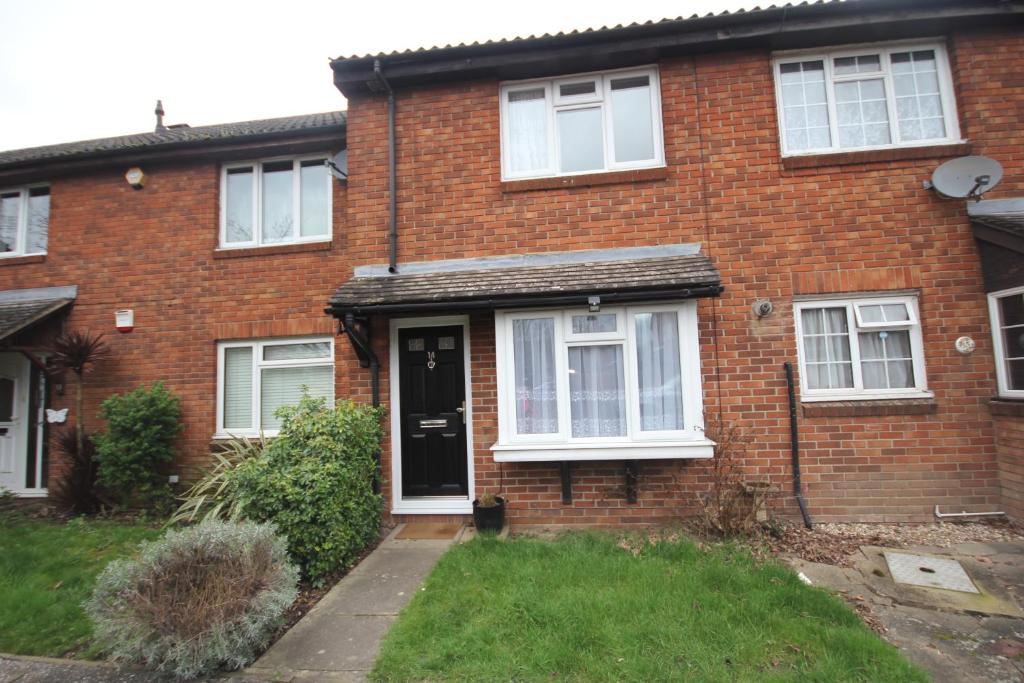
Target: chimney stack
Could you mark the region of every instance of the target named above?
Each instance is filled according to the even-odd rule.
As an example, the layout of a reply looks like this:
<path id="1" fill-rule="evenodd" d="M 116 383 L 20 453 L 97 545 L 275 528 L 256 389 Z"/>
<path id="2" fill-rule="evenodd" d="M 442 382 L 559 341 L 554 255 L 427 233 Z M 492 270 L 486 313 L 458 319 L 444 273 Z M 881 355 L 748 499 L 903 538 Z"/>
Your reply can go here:
<path id="1" fill-rule="evenodd" d="M 155 132 L 159 133 L 167 130 L 167 129 L 163 122 L 164 111 L 162 103 L 162 100 L 158 100 L 156 106 L 155 112 L 156 118 L 156 123 Z"/>

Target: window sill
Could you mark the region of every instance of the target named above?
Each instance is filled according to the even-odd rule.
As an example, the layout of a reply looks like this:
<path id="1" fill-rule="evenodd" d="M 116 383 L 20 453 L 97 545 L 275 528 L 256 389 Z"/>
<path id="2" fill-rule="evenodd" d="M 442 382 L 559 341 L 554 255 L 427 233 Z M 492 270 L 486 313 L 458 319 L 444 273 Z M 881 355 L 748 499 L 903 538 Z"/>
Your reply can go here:
<path id="1" fill-rule="evenodd" d="M 237 248 L 219 248 L 214 251 L 214 259 L 222 259 L 248 257 L 323 251 L 329 251 L 332 247 L 332 240 L 322 241 Z"/>
<path id="2" fill-rule="evenodd" d="M 668 177 L 668 167 L 661 167 L 565 176 L 559 176 L 503 181 L 500 185 L 502 193 L 512 193 L 538 190 L 596 186 L 629 183 L 664 180 Z"/>
<path id="3" fill-rule="evenodd" d="M 695 439 L 682 441 L 554 444 L 495 444 L 491 446 L 495 462 L 543 462 L 588 461 L 667 459 L 705 459 L 713 457 L 714 442 L 706 439 Z"/>
<path id="4" fill-rule="evenodd" d="M 5 257 L 0 257 L 0 266 L 9 265 L 19 265 L 45 262 L 46 258 L 46 254 L 32 254 L 34 255 L 29 255 Z"/>
<path id="5" fill-rule="evenodd" d="M 990 402 L 990 411 L 993 416 L 1020 417 L 1024 417 L 1024 400 L 998 397 L 1000 398 L 993 398 Z"/>
<path id="6" fill-rule="evenodd" d="M 914 147 L 897 147 L 873 150 L 801 155 L 782 157 L 781 162 L 785 170 L 881 162 L 934 158 L 939 157 L 955 157 L 970 154 L 973 146 L 969 141 L 964 142 Z"/>
<path id="7" fill-rule="evenodd" d="M 924 415 L 937 413 L 938 405 L 933 397 L 921 398 L 880 399 L 866 400 L 837 400 L 814 402 L 803 402 L 802 407 L 804 417 L 861 417 L 911 415 Z"/>

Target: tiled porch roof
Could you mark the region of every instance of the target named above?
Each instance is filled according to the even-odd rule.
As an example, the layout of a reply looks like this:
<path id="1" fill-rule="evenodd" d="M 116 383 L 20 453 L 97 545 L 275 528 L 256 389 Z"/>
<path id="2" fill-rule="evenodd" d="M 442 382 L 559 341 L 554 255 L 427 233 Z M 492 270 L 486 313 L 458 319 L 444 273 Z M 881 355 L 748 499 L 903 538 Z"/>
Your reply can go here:
<path id="1" fill-rule="evenodd" d="M 33 289 L 0 291 L 0 342 L 40 321 L 72 304 L 75 300 L 77 293 L 77 287 L 53 287 Z"/>
<path id="2" fill-rule="evenodd" d="M 478 308 L 504 308 L 532 305 L 587 305 L 589 296 L 601 296 L 602 302 L 677 299 L 717 295 L 721 288 L 719 273 L 709 258 L 699 252 L 699 245 L 662 246 L 569 252 L 429 262 L 400 265 L 398 274 L 387 273 L 386 268 L 374 266 L 359 268 L 352 279 L 340 286 L 331 299 L 329 310 L 332 314 Z"/>

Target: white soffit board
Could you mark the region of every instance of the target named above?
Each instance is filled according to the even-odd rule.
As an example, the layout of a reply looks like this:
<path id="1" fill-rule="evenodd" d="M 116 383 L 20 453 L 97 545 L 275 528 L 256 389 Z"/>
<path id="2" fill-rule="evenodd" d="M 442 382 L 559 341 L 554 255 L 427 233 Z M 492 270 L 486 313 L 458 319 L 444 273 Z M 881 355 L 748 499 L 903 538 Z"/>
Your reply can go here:
<path id="1" fill-rule="evenodd" d="M 894 581 L 898 583 L 978 594 L 979 592 L 959 562 L 951 559 L 944 559 L 928 556 L 896 552 L 885 552 L 884 555 Z"/>

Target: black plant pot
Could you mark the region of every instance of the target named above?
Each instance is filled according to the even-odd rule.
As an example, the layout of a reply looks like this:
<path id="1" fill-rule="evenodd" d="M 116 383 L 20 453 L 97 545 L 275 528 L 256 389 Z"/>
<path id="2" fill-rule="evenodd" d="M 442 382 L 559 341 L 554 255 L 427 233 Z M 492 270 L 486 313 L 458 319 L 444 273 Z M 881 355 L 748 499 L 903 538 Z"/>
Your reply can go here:
<path id="1" fill-rule="evenodd" d="M 505 500 L 501 497 L 496 497 L 496 505 L 489 507 L 481 507 L 478 500 L 473 500 L 473 509 L 474 525 L 478 531 L 495 531 L 500 532 L 504 525 L 505 515 Z"/>

